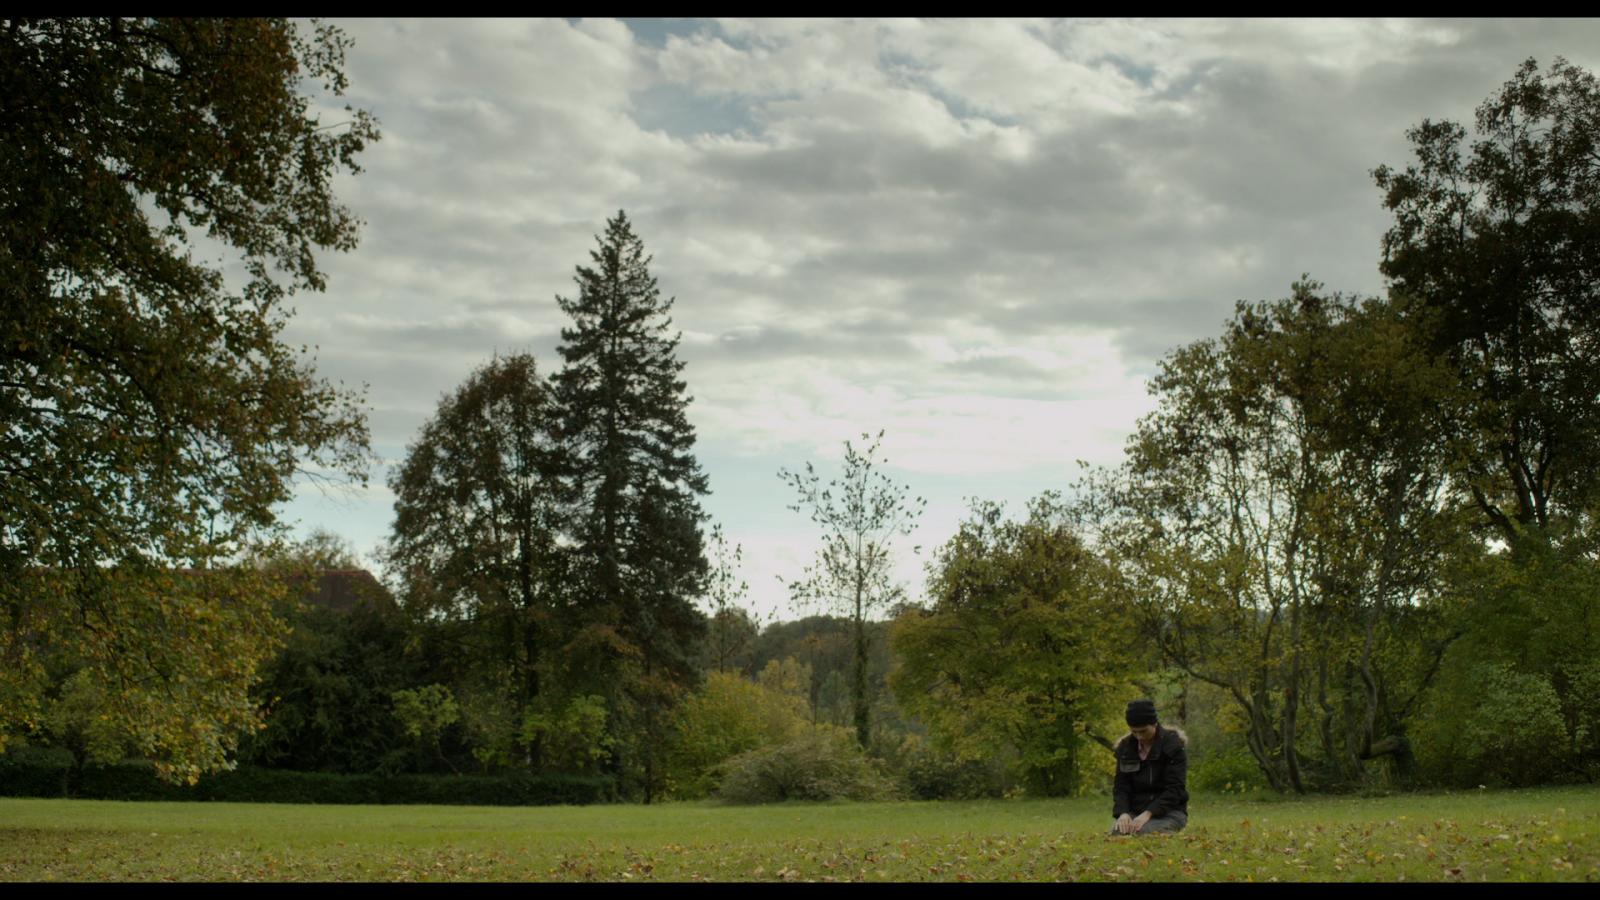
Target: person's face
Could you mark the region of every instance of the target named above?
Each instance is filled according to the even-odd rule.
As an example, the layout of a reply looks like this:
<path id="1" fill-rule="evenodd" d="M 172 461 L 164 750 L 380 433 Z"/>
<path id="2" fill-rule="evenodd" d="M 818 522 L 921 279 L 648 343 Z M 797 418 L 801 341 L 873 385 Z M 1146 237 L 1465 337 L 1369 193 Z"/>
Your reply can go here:
<path id="1" fill-rule="evenodd" d="M 1130 726 L 1130 730 L 1139 741 L 1147 743 L 1150 742 L 1156 734 L 1157 726 L 1153 724 L 1148 725 Z"/>

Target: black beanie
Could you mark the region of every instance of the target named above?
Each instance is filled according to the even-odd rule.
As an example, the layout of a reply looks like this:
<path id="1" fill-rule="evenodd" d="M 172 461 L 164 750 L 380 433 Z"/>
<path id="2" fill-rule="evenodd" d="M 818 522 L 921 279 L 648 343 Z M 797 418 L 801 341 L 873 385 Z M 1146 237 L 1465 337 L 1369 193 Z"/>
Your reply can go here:
<path id="1" fill-rule="evenodd" d="M 1154 702 L 1148 699 L 1141 699 L 1128 702 L 1125 718 L 1128 726 L 1139 726 L 1156 724 L 1158 719 Z"/>

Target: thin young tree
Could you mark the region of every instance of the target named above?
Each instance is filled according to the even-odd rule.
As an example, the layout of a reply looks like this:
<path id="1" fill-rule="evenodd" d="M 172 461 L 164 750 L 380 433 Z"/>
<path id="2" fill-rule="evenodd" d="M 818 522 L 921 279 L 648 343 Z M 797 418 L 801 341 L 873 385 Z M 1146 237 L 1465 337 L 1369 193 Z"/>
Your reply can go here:
<path id="1" fill-rule="evenodd" d="M 730 548 L 720 524 L 712 526 L 710 541 L 712 565 L 707 584 L 706 598 L 709 609 L 709 632 L 706 645 L 705 667 L 708 671 L 725 672 L 738 670 L 752 676 L 752 644 L 760 629 L 759 623 L 741 603 L 748 589 L 748 584 L 737 576 L 742 557 L 742 545 L 735 544 Z"/>
<path id="2" fill-rule="evenodd" d="M 807 514 L 823 530 L 823 546 L 800 580 L 787 583 L 792 597 L 800 604 L 817 604 L 850 617 L 854 629 L 855 647 L 851 686 L 852 712 L 858 743 L 865 749 L 871 739 L 867 677 L 868 647 L 866 620 L 872 613 L 891 608 L 903 595 L 903 588 L 892 579 L 894 539 L 911 535 L 927 502 L 922 497 L 910 497 L 908 487 L 893 480 L 879 469 L 886 461 L 879 455 L 883 430 L 876 437 L 863 433 L 862 440 L 871 442 L 861 452 L 846 440 L 843 474 L 824 485 L 810 462 L 802 473 L 781 469 L 778 476 L 795 490 L 800 500 L 789 509 Z"/>

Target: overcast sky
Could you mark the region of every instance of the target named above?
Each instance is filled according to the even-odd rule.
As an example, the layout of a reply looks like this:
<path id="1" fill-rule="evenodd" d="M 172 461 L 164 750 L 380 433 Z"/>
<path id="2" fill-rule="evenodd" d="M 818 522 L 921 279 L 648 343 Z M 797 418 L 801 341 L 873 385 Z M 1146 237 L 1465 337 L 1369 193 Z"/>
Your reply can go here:
<path id="1" fill-rule="evenodd" d="M 288 341 L 316 345 L 319 372 L 334 380 L 367 385 L 374 448 L 382 460 L 364 494 L 328 496 L 307 485 L 283 511 L 301 535 L 319 526 L 344 536 L 370 561 L 394 514 L 386 478 L 441 398 L 496 353 L 532 352 L 545 373 L 558 368 L 559 295 L 574 297 L 573 275 L 611 215 L 625 208 L 674 307 L 700 460 L 713 488 L 703 507 L 743 549 L 749 607 L 784 620 L 797 617 L 775 576 L 797 577 L 819 542 L 776 472 L 808 462 L 835 474 L 845 440 L 884 428 L 888 472 L 929 502 L 898 569 L 911 597 L 922 597 L 925 560 L 955 529 L 971 496 L 1001 501 L 1018 513 L 1031 496 L 1071 485 L 1078 460 L 1114 465 L 1136 419 L 1151 408 L 1144 381 L 1173 347 L 1217 334 L 1236 301 L 1281 298 L 1303 272 L 1339 291 L 1374 294 L 1385 215 L 1369 170 L 1411 161 L 1404 131 L 1424 118 L 1470 120 L 1473 109 L 1532 55 L 1544 68 L 1556 55 L 1600 71 L 1600 20 L 854 21 L 850 20 L 340 20 L 350 37 L 348 100 L 378 116 L 384 137 L 360 158 L 365 173 L 337 181 L 338 196 L 368 222 L 355 252 L 324 256 L 327 294 L 298 296 Z"/>

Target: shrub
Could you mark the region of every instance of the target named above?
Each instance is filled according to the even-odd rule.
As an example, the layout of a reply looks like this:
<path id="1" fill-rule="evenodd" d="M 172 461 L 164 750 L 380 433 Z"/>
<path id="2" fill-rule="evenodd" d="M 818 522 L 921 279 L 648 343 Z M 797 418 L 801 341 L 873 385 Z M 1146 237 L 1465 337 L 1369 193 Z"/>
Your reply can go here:
<path id="1" fill-rule="evenodd" d="M 894 760 L 894 766 L 904 793 L 914 800 L 966 800 L 1002 797 L 1015 786 L 1004 760 L 998 755 L 975 760 L 962 760 L 951 754 L 940 752 L 915 735 L 905 737 Z"/>
<path id="2" fill-rule="evenodd" d="M 0 796 L 39 797 L 55 797 L 66 796 L 69 789 L 69 775 L 73 760 L 71 753 L 63 749 L 27 745 L 19 746 L 12 745 L 6 752 L 0 755 Z"/>
<path id="3" fill-rule="evenodd" d="M 157 780 L 151 762 L 127 761 L 108 766 L 86 766 L 74 796 L 89 799 L 300 803 L 319 804 L 581 805 L 616 800 L 615 780 L 601 776 L 542 775 L 520 772 L 494 776 L 462 775 L 349 775 L 326 772 L 302 772 L 246 767 L 202 778 L 196 786 L 173 785 Z M 0 755 L 0 796 L 67 797 L 67 760 L 14 753 Z"/>
<path id="4" fill-rule="evenodd" d="M 1567 742 L 1567 733 L 1556 694 L 1548 679 L 1538 675 L 1517 673 L 1504 666 L 1486 668 L 1482 675 L 1484 688 L 1464 730 L 1462 748 L 1464 755 L 1476 763 L 1486 781 L 1522 786 L 1549 781 L 1551 774 L 1551 746 L 1564 746 Z"/>
<path id="5" fill-rule="evenodd" d="M 1265 786 L 1265 780 L 1257 761 L 1247 748 L 1234 748 L 1223 752 L 1213 754 L 1190 764 L 1188 771 L 1188 786 L 1190 790 L 1209 793 L 1240 794 L 1250 792 Z"/>
<path id="6" fill-rule="evenodd" d="M 583 695 L 566 699 L 553 710 L 526 710 L 518 736 L 522 746 L 539 746 L 542 763 L 559 770 L 591 772 L 613 746 L 614 740 L 607 732 L 607 710 L 604 698 L 598 695 Z"/>
<path id="7" fill-rule="evenodd" d="M 1564 715 L 1571 727 L 1572 754 L 1580 777 L 1590 781 L 1600 779 L 1600 662 L 1589 662 L 1568 664 L 1560 668 L 1560 675 L 1565 689 L 1562 693 Z"/>
<path id="8" fill-rule="evenodd" d="M 827 725 L 817 727 L 781 744 L 749 751 L 733 758 L 726 764 L 718 795 L 723 800 L 734 803 L 765 803 L 792 800 L 879 800 L 894 797 L 893 783 L 860 751 L 849 729 Z"/>
<path id="9" fill-rule="evenodd" d="M 678 706 L 674 714 L 674 737 L 669 752 L 669 776 L 674 797 L 703 798 L 715 789 L 725 763 L 740 754 L 775 745 L 796 737 L 808 729 L 804 716 L 804 702 L 800 697 L 747 680 L 734 673 L 710 672 L 703 687 Z"/>
<path id="10" fill-rule="evenodd" d="M 1473 665 L 1450 689 L 1436 696 L 1432 714 L 1419 729 L 1417 741 L 1418 758 L 1431 780 L 1468 787 L 1479 784 L 1522 786 L 1551 782 L 1571 768 L 1565 754 L 1552 753 L 1552 748 L 1567 748 L 1569 736 L 1557 695 L 1549 679 L 1537 674 L 1519 672 L 1504 664 Z"/>

